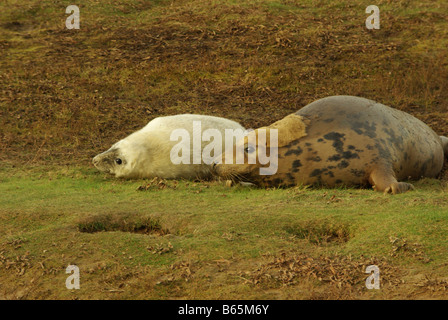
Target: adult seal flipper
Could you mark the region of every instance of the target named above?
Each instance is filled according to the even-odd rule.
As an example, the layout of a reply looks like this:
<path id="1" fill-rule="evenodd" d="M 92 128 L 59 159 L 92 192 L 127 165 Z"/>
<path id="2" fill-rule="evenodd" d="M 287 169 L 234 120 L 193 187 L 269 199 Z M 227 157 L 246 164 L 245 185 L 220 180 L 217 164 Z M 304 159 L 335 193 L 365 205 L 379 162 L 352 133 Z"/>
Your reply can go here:
<path id="1" fill-rule="evenodd" d="M 395 177 L 395 173 L 391 169 L 391 165 L 387 165 L 383 167 L 380 166 L 376 169 L 372 171 L 370 175 L 369 180 L 373 187 L 377 191 L 384 191 L 384 193 L 389 193 L 396 194 L 401 193 L 412 190 L 415 190 L 415 188 L 412 184 L 404 182 L 398 182 Z M 444 157 L 448 156 L 448 138 L 444 136 L 440 136 L 440 140 L 442 145 Z"/>
<path id="2" fill-rule="evenodd" d="M 396 178 L 393 170 L 391 165 L 383 164 L 385 165 L 380 165 L 372 170 L 369 177 L 369 181 L 375 191 L 380 191 L 385 193 L 385 194 L 389 193 L 394 194 L 402 193 L 411 190 L 415 189 L 413 185 L 409 183 L 403 182 L 398 182 Z"/>

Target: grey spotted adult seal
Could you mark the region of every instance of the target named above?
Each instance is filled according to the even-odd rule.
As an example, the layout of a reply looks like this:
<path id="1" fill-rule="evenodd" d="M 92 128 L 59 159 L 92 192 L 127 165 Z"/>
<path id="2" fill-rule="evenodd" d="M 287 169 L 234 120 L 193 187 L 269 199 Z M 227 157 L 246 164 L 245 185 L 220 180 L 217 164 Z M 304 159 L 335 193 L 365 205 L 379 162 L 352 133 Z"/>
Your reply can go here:
<path id="1" fill-rule="evenodd" d="M 216 163 L 212 165 L 216 174 L 226 179 L 234 179 L 248 182 L 267 187 L 277 187 L 299 185 L 324 185 L 328 187 L 344 186 L 372 186 L 376 190 L 395 194 L 414 189 L 413 185 L 401 180 L 418 179 L 425 177 L 435 178 L 440 172 L 444 161 L 444 151 L 448 152 L 448 138 L 440 137 L 424 123 L 411 115 L 365 98 L 350 96 L 331 96 L 313 102 L 298 111 L 268 126 L 254 130 L 257 137 L 259 129 L 267 129 L 268 135 L 271 129 L 278 129 L 278 168 L 274 175 L 260 175 L 258 169 L 263 166 L 259 163 L 250 164 L 225 163 L 223 156 L 218 157 Z M 243 145 L 246 153 L 258 149 L 259 145 L 249 146 L 247 137 L 237 142 L 237 146 Z M 265 146 L 270 147 L 268 137 Z"/>

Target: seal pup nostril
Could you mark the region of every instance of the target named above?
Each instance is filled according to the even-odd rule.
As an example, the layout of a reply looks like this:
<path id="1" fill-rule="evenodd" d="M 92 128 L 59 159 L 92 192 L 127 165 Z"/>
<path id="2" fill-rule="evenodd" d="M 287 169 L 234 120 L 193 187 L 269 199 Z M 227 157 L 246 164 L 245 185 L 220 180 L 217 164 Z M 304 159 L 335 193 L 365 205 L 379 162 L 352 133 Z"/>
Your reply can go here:
<path id="1" fill-rule="evenodd" d="M 93 165 L 96 166 L 99 164 L 100 161 L 98 157 L 99 156 L 95 156 L 92 160 Z"/>

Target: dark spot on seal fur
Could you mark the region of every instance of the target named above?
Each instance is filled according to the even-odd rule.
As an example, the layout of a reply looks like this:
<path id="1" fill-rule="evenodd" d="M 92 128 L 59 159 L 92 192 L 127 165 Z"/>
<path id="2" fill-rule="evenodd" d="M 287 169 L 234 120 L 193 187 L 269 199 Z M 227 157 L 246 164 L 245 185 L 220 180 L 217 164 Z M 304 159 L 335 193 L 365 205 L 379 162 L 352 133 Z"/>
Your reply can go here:
<path id="1" fill-rule="evenodd" d="M 354 169 L 350 169 L 350 171 L 353 175 L 357 177 L 361 177 L 365 175 L 365 171 L 363 170 Z"/>
<path id="2" fill-rule="evenodd" d="M 341 160 L 341 156 L 340 154 L 336 154 L 328 158 L 328 161 L 337 161 Z"/>
<path id="3" fill-rule="evenodd" d="M 388 133 L 389 137 L 387 140 L 392 144 L 396 146 L 402 151 L 404 147 L 403 142 L 403 137 L 399 135 L 396 135 L 394 130 L 393 129 L 383 128 L 383 130 L 387 135 Z"/>
<path id="4" fill-rule="evenodd" d="M 420 167 L 421 167 L 420 164 L 420 163 L 418 160 L 416 163 L 415 161 L 413 168 L 416 169 Z"/>
<path id="5" fill-rule="evenodd" d="M 301 160 L 296 159 L 298 160 L 294 160 L 292 164 L 292 171 L 294 172 L 298 172 L 299 170 L 298 168 L 302 166 L 301 162 L 299 161 Z"/>
<path id="6" fill-rule="evenodd" d="M 350 150 L 355 150 L 357 152 L 362 152 L 365 150 L 360 149 L 356 149 L 356 147 L 352 145 L 349 145 L 348 148 Z"/>
<path id="7" fill-rule="evenodd" d="M 299 139 L 297 139 L 293 141 L 289 144 L 289 146 L 293 146 L 298 144 L 299 143 Z"/>
<path id="8" fill-rule="evenodd" d="M 319 162 L 322 160 L 319 156 L 314 156 L 316 157 L 308 157 L 306 160 L 310 161 Z"/>
<path id="9" fill-rule="evenodd" d="M 342 153 L 342 157 L 345 159 L 353 159 L 357 158 L 358 159 L 360 158 L 358 154 L 357 153 L 353 153 L 350 151 L 346 151 Z"/>
<path id="10" fill-rule="evenodd" d="M 297 156 L 302 154 L 303 150 L 299 147 L 295 148 L 297 149 L 291 149 L 286 152 L 285 155 L 286 156 L 293 155 L 291 154 L 297 155 Z"/>
<path id="11" fill-rule="evenodd" d="M 408 153 L 406 152 L 404 152 L 404 160 L 407 161 L 408 159 Z"/>
<path id="12" fill-rule="evenodd" d="M 346 160 L 342 160 L 338 165 L 337 167 L 341 169 L 347 168 L 349 165 L 349 164 Z"/>
<path id="13" fill-rule="evenodd" d="M 391 154 L 388 147 L 386 146 L 386 142 L 382 139 L 380 139 L 380 142 L 382 143 L 376 143 L 375 145 L 378 150 L 380 157 L 384 159 L 390 160 L 391 158 Z"/>
<path id="14" fill-rule="evenodd" d="M 324 139 L 320 138 L 316 141 L 320 142 L 324 142 Z"/>
<path id="15" fill-rule="evenodd" d="M 302 166 L 302 165 L 300 161 L 301 160 L 295 160 L 294 162 L 293 160 L 292 166 L 293 164 L 293 168 L 297 168 Z"/>
<path id="16" fill-rule="evenodd" d="M 351 126 L 351 129 L 360 135 L 365 135 L 371 138 L 375 138 L 376 136 L 376 125 L 373 121 L 371 125 L 370 126 L 368 121 L 363 122 L 355 121 L 354 122 L 350 122 Z"/>
<path id="17" fill-rule="evenodd" d="M 333 146 L 336 150 L 337 152 L 342 153 L 344 144 L 343 141 L 345 134 L 343 134 L 336 132 L 331 132 L 323 136 L 326 138 L 324 139 L 333 141 L 332 147 Z"/>
<path id="18" fill-rule="evenodd" d="M 288 172 L 287 175 L 287 177 L 291 183 L 294 183 L 295 180 L 293 175 L 292 174 Z"/>
<path id="19" fill-rule="evenodd" d="M 350 151 L 345 151 L 339 154 L 336 154 L 328 158 L 328 161 L 338 161 L 342 159 L 353 159 L 357 158 L 358 159 L 360 158 L 358 154 L 354 153 L 353 153 Z"/>
<path id="20" fill-rule="evenodd" d="M 421 175 L 425 175 L 426 172 L 428 168 L 428 166 L 431 162 L 432 164 L 433 159 L 428 159 L 424 162 L 423 163 L 421 167 Z"/>
<path id="21" fill-rule="evenodd" d="M 319 169 L 314 169 L 309 176 L 310 177 L 318 177 L 318 182 L 321 182 L 322 180 L 322 174 L 327 175 L 331 177 L 335 177 L 334 176 L 333 172 L 328 170 L 328 168 L 323 168 Z"/>
<path id="22" fill-rule="evenodd" d="M 310 177 L 312 177 L 320 176 L 320 175 L 327 169 L 315 169 L 311 172 Z"/>

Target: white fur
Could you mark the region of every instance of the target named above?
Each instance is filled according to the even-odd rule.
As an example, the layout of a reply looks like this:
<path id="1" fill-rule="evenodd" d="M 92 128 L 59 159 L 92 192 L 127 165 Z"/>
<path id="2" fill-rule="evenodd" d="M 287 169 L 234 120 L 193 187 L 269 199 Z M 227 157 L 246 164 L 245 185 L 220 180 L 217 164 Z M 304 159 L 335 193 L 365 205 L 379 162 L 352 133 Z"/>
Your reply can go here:
<path id="1" fill-rule="evenodd" d="M 149 122 L 145 127 L 114 144 L 110 149 L 96 156 L 92 161 L 99 170 L 109 172 L 113 174 L 117 177 L 130 178 L 149 178 L 153 177 L 170 178 L 184 178 L 188 179 L 201 178 L 209 178 L 211 175 L 209 165 L 204 163 L 200 164 L 173 164 L 170 158 L 170 152 L 172 148 L 179 141 L 170 141 L 171 132 L 176 129 L 185 129 L 189 132 L 192 140 L 193 121 L 200 121 L 202 131 L 209 129 L 216 129 L 221 132 L 223 150 L 225 147 L 225 129 L 244 129 L 241 125 L 236 122 L 227 119 L 211 116 L 188 114 L 182 114 L 180 115 L 159 117 Z M 123 162 L 120 166 L 114 162 L 116 158 L 120 158 Z M 202 149 L 210 142 L 202 142 Z"/>

